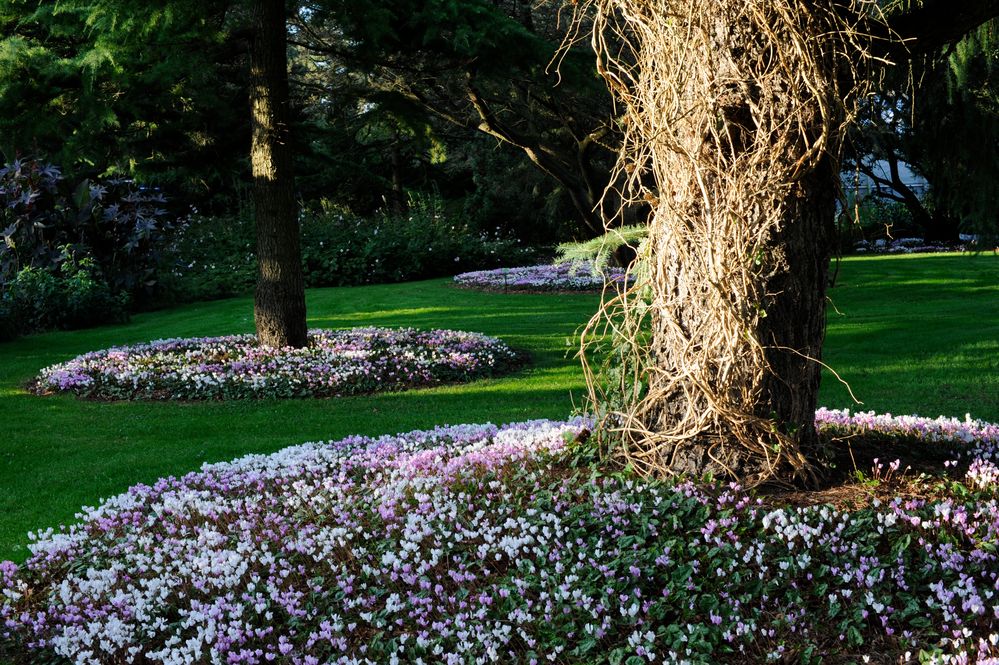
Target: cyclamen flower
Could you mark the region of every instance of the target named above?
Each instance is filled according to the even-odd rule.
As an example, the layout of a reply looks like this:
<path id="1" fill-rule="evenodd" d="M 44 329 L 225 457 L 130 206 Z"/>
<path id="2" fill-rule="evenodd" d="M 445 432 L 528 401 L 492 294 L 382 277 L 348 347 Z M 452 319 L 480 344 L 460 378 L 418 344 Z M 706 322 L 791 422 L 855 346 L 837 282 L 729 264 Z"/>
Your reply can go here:
<path id="1" fill-rule="evenodd" d="M 475 333 L 444 330 L 419 331 L 414 329 L 359 328 L 348 330 L 312 330 L 308 347 L 276 349 L 259 346 L 253 335 L 165 340 L 89 353 L 40 371 L 35 388 L 40 392 L 70 391 L 82 396 L 109 399 L 222 399 L 280 397 L 324 397 L 357 394 L 473 380 L 509 370 L 518 364 L 518 355 L 498 339 Z"/>
<path id="2" fill-rule="evenodd" d="M 632 278 L 621 268 L 606 265 L 598 270 L 591 262 L 583 262 L 576 264 L 570 263 L 550 264 L 469 272 L 460 274 L 454 277 L 454 281 L 458 286 L 488 290 L 511 291 L 600 291 L 608 283 L 632 282 Z"/>
<path id="3" fill-rule="evenodd" d="M 504 426 L 461 425 L 380 437 L 353 436 L 205 466 L 198 472 L 135 487 L 81 513 L 78 524 L 37 534 L 27 563 L 0 565 L 0 656 L 27 663 L 60 658 L 80 663 L 456 663 L 603 662 L 609 655 L 675 662 L 711 662 L 721 653 L 743 662 L 762 662 L 773 652 L 801 653 L 814 643 L 855 654 L 854 639 L 901 650 L 924 650 L 940 662 L 985 662 L 999 653 L 999 596 L 996 591 L 999 508 L 995 501 L 901 499 L 853 513 L 828 507 L 766 508 L 737 486 L 656 483 L 589 474 L 568 464 L 567 446 L 591 421 L 565 422 L 535 421 Z M 903 417 L 904 426 L 933 433 L 925 445 L 996 431 L 987 422 L 938 420 L 938 430 L 922 420 Z M 874 423 L 888 434 L 891 417 L 823 411 L 819 426 L 864 427 Z M 997 440 L 974 440 L 966 449 L 994 452 Z M 990 475 L 994 466 L 981 462 L 976 477 Z"/>

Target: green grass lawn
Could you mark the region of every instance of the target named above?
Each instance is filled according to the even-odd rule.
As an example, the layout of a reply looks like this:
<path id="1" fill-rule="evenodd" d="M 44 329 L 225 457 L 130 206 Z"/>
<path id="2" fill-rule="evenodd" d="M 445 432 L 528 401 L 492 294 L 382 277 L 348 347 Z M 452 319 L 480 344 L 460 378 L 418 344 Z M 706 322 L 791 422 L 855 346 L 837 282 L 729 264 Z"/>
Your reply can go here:
<path id="1" fill-rule="evenodd" d="M 389 433 L 439 424 L 565 417 L 580 401 L 583 385 L 570 338 L 598 304 L 596 295 L 499 295 L 453 289 L 446 279 L 408 284 L 313 290 L 308 294 L 311 327 L 374 325 L 452 328 L 493 334 L 532 354 L 532 365 L 511 376 L 459 386 L 344 399 L 208 403 L 91 403 L 64 396 L 40 398 L 27 394 L 21 386 L 41 367 L 95 349 L 165 337 L 213 335 L 252 331 L 252 308 L 249 298 L 194 305 L 135 317 L 129 325 L 34 336 L 0 346 L 0 558 L 24 559 L 27 532 L 71 520 L 77 508 L 126 489 L 130 485 L 196 469 L 204 462 L 226 460 L 249 452 L 267 452 L 302 441 L 338 438 L 351 433 Z M 999 259 L 992 256 L 921 256 L 845 260 L 831 300 L 840 313 L 831 310 L 826 359 L 852 386 L 864 409 L 926 415 L 964 415 L 999 420 Z M 841 407 L 852 404 L 844 388 L 827 376 L 821 403 Z"/>
<path id="2" fill-rule="evenodd" d="M 830 406 L 904 414 L 964 416 L 967 412 L 976 418 L 999 421 L 999 258 L 990 253 L 978 255 L 937 254 L 882 257 L 854 257 L 842 263 L 836 286 L 830 293 L 829 321 L 824 360 L 850 384 L 861 405 L 853 405 L 847 391 L 828 372 L 824 377 L 820 403 Z"/>

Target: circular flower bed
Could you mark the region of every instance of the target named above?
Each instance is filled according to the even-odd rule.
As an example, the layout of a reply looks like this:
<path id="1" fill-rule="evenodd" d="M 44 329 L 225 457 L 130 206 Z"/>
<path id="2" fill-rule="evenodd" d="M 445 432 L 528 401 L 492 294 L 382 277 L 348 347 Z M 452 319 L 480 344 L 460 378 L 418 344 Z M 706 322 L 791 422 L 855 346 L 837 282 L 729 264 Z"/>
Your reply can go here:
<path id="1" fill-rule="evenodd" d="M 0 564 L 0 655 L 26 663 L 58 656 L 80 663 L 501 663 L 780 662 L 859 661 L 858 654 L 879 654 L 878 662 L 967 662 L 999 654 L 999 564 L 996 553 L 999 524 L 995 464 L 999 451 L 999 426 L 973 421 L 884 417 L 822 410 L 817 423 L 838 433 L 899 432 L 925 446 L 961 442 L 974 461 L 963 484 L 934 499 L 908 497 L 846 513 L 831 507 L 775 508 L 733 486 L 653 483 L 603 476 L 569 466 L 565 447 L 588 423 L 537 421 L 506 426 L 466 425 L 378 438 L 351 437 L 337 442 L 299 445 L 268 456 L 253 455 L 133 489 L 81 513 L 78 525 L 39 534 L 25 565 Z"/>
<path id="2" fill-rule="evenodd" d="M 454 277 L 454 281 L 458 286 L 493 291 L 546 292 L 580 292 L 601 291 L 607 282 L 619 283 L 625 280 L 625 272 L 620 268 L 607 266 L 600 271 L 595 270 L 591 263 L 574 264 L 570 263 L 531 266 L 479 271 L 463 273 Z"/>
<path id="3" fill-rule="evenodd" d="M 967 250 L 967 246 L 962 243 L 943 243 L 927 241 L 921 238 L 901 238 L 892 240 L 880 239 L 872 241 L 862 240 L 856 243 L 853 248 L 855 253 L 860 254 L 872 253 L 880 254 L 940 253 L 945 252 L 963 252 Z"/>
<path id="4" fill-rule="evenodd" d="M 81 396 L 104 399 L 226 399 L 279 397 L 321 397 L 349 395 L 465 381 L 500 373 L 517 366 L 518 356 L 500 340 L 479 334 L 445 330 L 420 331 L 412 329 L 361 328 L 346 330 L 310 330 L 310 344 L 302 349 L 260 347 L 253 335 L 166 340 L 93 352 L 41 370 L 34 385 L 37 392 L 71 391 Z"/>

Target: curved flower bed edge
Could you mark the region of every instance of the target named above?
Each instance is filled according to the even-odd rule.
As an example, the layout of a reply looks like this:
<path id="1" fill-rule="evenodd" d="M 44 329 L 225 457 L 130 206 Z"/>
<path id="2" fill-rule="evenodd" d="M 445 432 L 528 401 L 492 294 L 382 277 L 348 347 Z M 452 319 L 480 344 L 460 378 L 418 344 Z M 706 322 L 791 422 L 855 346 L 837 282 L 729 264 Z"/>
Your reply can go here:
<path id="1" fill-rule="evenodd" d="M 309 346 L 304 349 L 259 347 L 254 335 L 158 340 L 148 343 L 116 347 L 89 353 L 43 369 L 28 388 L 37 394 L 71 392 L 81 397 L 109 400 L 148 399 L 216 400 L 220 399 L 334 397 L 465 382 L 513 371 L 528 362 L 527 354 L 513 350 L 499 339 L 476 333 L 448 330 L 393 329 L 369 327 L 340 330 L 311 329 Z"/>
<path id="2" fill-rule="evenodd" d="M 136 487 L 82 513 L 80 524 L 38 534 L 27 564 L 0 564 L 0 644 L 21 663 L 47 653 L 81 662 L 382 663 L 545 662 L 546 657 L 575 662 L 770 662 L 790 658 L 808 661 L 872 652 L 901 661 L 984 663 L 999 655 L 999 504 L 999 426 L 979 421 L 820 410 L 816 415 L 817 426 L 838 433 L 880 432 L 927 443 L 962 443 L 974 460 L 964 481 L 969 493 L 941 500 L 901 499 L 860 511 L 768 507 L 736 486 L 652 483 L 571 472 L 562 453 L 588 421 L 534 421 L 503 426 L 463 425 L 375 438 L 357 436 L 204 466 L 200 472 Z"/>

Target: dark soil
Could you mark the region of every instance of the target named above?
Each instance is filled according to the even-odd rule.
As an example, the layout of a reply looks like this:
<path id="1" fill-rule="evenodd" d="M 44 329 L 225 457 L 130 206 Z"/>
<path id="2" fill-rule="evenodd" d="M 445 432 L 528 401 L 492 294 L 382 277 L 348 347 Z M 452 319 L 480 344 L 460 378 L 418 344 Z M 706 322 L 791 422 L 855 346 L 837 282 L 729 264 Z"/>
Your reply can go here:
<path id="1" fill-rule="evenodd" d="M 813 488 L 764 486 L 758 491 L 765 504 L 775 506 L 806 506 L 830 504 L 839 509 L 854 510 L 866 507 L 875 500 L 886 502 L 897 498 L 930 499 L 942 492 L 944 482 L 949 478 L 962 478 L 967 468 L 967 462 L 960 459 L 961 444 L 936 442 L 930 443 L 916 439 L 867 433 L 847 436 L 821 436 L 829 459 L 820 471 L 819 484 Z"/>

